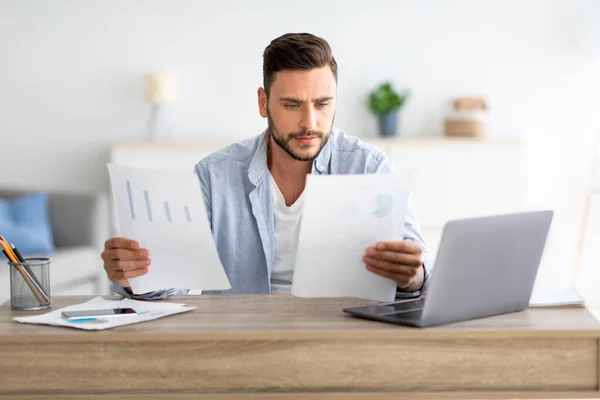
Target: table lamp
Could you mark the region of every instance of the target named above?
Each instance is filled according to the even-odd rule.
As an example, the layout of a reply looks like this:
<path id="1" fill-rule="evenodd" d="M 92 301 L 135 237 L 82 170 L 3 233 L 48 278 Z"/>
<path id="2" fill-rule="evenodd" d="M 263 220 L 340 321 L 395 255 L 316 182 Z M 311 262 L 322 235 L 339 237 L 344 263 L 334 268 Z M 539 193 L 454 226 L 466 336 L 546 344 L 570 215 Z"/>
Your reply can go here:
<path id="1" fill-rule="evenodd" d="M 166 72 L 151 72 L 146 74 L 145 79 L 145 87 L 146 89 L 145 98 L 151 105 L 147 128 L 148 132 L 148 136 L 150 140 L 158 140 L 158 134 L 157 125 L 165 105 L 174 101 L 176 97 L 176 80 L 173 73 L 164 71 Z"/>

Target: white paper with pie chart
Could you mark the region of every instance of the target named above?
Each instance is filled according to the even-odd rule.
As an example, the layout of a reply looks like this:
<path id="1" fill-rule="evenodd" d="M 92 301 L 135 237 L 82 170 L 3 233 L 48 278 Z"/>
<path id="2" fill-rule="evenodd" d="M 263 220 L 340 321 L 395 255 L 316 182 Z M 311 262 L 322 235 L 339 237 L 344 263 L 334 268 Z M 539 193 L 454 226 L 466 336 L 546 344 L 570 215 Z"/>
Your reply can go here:
<path id="1" fill-rule="evenodd" d="M 381 241 L 400 241 L 403 237 L 409 190 L 409 174 L 404 172 L 391 173 L 350 175 L 308 175 L 304 196 L 304 203 L 292 289 L 292 295 L 300 297 L 353 297 L 384 301 L 394 301 L 396 290 L 396 283 L 392 280 L 375 274 L 367 270 L 363 258 L 368 247 L 374 246 Z"/>

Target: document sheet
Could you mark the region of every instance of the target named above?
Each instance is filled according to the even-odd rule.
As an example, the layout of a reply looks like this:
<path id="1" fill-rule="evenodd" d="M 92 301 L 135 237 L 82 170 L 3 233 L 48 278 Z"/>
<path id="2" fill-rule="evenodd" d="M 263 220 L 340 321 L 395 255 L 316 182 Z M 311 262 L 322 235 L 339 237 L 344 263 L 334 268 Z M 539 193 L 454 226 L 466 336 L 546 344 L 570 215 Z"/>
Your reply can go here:
<path id="1" fill-rule="evenodd" d="M 226 290 L 232 288 L 220 261 L 208 221 L 199 180 L 195 172 L 185 173 L 158 171 L 108 164 L 109 173 L 118 221 L 119 236 L 138 241 L 141 247 L 148 249 L 151 262 L 147 274 L 130 280 L 133 293 L 143 293 L 166 288 L 184 288 L 194 290 Z"/>
<path id="2" fill-rule="evenodd" d="M 368 247 L 374 246 L 380 241 L 391 241 L 402 240 L 404 223 L 408 198 L 408 173 L 389 173 L 385 174 L 350 175 L 308 175 L 305 190 L 304 207 L 301 224 L 299 241 L 292 288 L 292 294 L 299 297 L 356 297 L 388 302 L 395 298 L 396 284 L 393 280 L 375 274 L 367 270 L 363 258 Z"/>

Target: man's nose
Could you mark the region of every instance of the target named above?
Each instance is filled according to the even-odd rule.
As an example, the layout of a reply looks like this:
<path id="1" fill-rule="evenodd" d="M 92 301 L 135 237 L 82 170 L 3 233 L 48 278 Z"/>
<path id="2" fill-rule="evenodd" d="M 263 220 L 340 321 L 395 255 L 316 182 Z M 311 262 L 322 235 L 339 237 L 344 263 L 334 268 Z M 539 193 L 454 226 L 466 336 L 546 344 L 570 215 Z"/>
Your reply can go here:
<path id="1" fill-rule="evenodd" d="M 317 114 L 315 110 L 311 107 L 306 107 L 304 112 L 302 121 L 301 122 L 301 127 L 306 130 L 308 131 L 317 130 L 317 119 L 316 121 Z"/>

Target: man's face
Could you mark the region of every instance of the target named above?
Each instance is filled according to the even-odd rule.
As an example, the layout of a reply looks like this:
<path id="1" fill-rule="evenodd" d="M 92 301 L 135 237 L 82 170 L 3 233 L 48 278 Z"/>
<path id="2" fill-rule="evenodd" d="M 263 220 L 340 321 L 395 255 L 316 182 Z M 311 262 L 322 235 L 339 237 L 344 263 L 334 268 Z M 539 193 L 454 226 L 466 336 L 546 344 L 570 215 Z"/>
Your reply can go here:
<path id="1" fill-rule="evenodd" d="M 336 82 L 329 66 L 305 71 L 287 70 L 278 72 L 271 87 L 268 102 L 264 90 L 259 90 L 259 104 L 262 117 L 268 118 L 269 132 L 275 143 L 284 150 L 293 158 L 299 161 L 311 161 L 316 158 L 329 138 L 332 129 L 335 113 L 335 104 Z"/>

